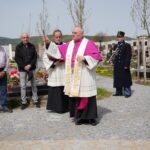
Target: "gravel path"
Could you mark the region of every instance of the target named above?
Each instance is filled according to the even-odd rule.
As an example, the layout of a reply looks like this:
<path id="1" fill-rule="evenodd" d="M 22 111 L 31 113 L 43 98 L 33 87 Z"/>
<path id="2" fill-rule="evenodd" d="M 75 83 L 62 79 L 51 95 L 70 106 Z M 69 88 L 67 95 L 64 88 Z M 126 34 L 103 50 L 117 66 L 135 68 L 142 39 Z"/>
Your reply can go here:
<path id="1" fill-rule="evenodd" d="M 115 143 L 128 146 L 131 145 L 127 150 L 131 148 L 133 150 L 136 146 L 136 150 L 142 145 L 142 149 L 150 150 L 150 87 L 134 84 L 132 87 L 133 93 L 130 98 L 118 97 L 114 97 L 112 96 L 108 98 L 98 102 L 99 125 L 95 126 L 85 125 L 76 126 L 69 117 L 69 113 L 60 114 L 49 112 L 43 107 L 39 109 L 35 108 L 28 108 L 24 110 L 17 109 L 16 108 L 12 114 L 4 113 L 0 113 L 0 144 L 3 148 L 2 150 L 9 147 L 7 141 L 11 142 L 17 145 L 17 141 L 21 143 L 22 142 L 32 142 L 28 145 L 36 144 L 36 141 L 42 142 L 41 145 L 47 145 L 51 146 L 57 143 L 72 145 L 72 149 L 83 149 L 84 141 L 87 145 L 91 143 L 91 146 L 84 149 L 92 148 L 93 144 L 98 146 L 110 146 L 109 150 L 117 150 L 117 146 L 113 149 L 110 144 L 115 145 Z M 112 87 L 112 79 L 108 78 L 98 77 L 97 80 L 97 87 L 103 87 L 111 91 L 115 91 Z M 131 140 L 134 144 L 134 148 L 132 146 Z M 78 146 L 78 148 L 75 148 L 75 145 Z M 106 149 L 108 148 L 102 147 L 102 148 Z M 43 140 L 45 143 L 43 144 Z M 65 150 L 68 148 L 64 148 Z"/>

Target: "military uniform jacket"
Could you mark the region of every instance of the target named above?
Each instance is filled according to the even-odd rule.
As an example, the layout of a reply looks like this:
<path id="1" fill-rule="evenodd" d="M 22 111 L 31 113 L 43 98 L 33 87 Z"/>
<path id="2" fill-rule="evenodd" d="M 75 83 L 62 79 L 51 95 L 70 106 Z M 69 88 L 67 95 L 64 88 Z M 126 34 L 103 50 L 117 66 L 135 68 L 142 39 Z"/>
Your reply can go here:
<path id="1" fill-rule="evenodd" d="M 119 43 L 115 46 L 115 50 L 117 47 L 119 50 L 114 60 L 114 86 L 115 88 L 128 87 L 132 85 L 132 81 L 131 76 L 130 69 L 131 55 L 132 57 L 131 47 L 128 43 L 124 42 L 117 42 Z M 126 66 L 129 69 L 125 69 Z"/>

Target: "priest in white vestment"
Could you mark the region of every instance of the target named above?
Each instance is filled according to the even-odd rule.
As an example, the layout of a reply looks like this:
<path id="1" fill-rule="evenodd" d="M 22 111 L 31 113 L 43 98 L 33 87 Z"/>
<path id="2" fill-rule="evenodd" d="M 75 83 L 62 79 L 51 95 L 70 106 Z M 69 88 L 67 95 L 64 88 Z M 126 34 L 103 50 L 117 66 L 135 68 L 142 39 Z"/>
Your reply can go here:
<path id="1" fill-rule="evenodd" d="M 63 113 L 68 111 L 68 102 L 69 104 L 68 98 L 65 94 L 64 96 L 64 76 L 65 66 L 64 61 L 59 61 L 58 59 L 48 58 L 50 52 L 52 55 L 53 51 L 55 54 L 55 48 L 57 48 L 56 44 L 57 45 L 61 45 L 63 44 L 62 39 L 62 32 L 58 29 L 56 30 L 54 30 L 53 34 L 54 38 L 54 42 L 50 42 L 49 39 L 46 39 L 46 49 L 43 55 L 43 62 L 45 67 L 47 71 L 48 77 L 48 83 L 47 81 L 48 89 L 48 99 L 46 109 L 51 111 L 59 113 Z M 54 56 L 60 58 L 61 56 L 58 52 L 58 56 Z"/>

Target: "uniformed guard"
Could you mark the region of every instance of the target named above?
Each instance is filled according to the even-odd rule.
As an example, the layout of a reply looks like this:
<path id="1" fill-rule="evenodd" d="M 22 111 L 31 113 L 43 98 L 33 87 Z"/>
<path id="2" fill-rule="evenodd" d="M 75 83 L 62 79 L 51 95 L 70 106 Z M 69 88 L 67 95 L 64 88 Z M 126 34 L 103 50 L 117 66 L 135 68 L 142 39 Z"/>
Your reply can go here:
<path id="1" fill-rule="evenodd" d="M 131 96 L 131 90 L 132 80 L 130 70 L 131 55 L 132 56 L 131 48 L 130 44 L 126 43 L 125 40 L 125 32 L 121 31 L 118 31 L 117 36 L 117 40 L 118 42 L 114 48 L 114 49 L 118 51 L 115 56 L 113 63 L 114 63 L 114 81 L 113 85 L 115 89 L 116 87 L 116 93 L 112 96 L 123 96 L 123 94 L 126 98 Z"/>

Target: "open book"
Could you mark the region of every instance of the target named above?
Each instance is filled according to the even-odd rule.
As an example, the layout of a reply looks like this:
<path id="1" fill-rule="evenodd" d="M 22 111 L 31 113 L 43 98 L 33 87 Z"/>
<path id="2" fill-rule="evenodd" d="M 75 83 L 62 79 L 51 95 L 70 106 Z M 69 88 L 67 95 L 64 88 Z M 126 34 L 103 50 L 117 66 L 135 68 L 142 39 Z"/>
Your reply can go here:
<path id="1" fill-rule="evenodd" d="M 59 60 L 61 57 L 61 55 L 57 45 L 53 42 L 51 42 L 48 49 L 46 51 L 47 54 L 50 59 L 53 59 L 56 60 L 54 59 Z"/>
<path id="2" fill-rule="evenodd" d="M 47 53 L 47 55 L 49 59 L 50 60 L 54 62 L 59 61 L 59 62 L 63 62 L 64 60 L 61 58 L 57 59 L 59 58 L 56 58 L 53 56 Z"/>

